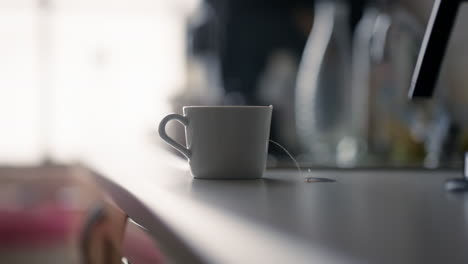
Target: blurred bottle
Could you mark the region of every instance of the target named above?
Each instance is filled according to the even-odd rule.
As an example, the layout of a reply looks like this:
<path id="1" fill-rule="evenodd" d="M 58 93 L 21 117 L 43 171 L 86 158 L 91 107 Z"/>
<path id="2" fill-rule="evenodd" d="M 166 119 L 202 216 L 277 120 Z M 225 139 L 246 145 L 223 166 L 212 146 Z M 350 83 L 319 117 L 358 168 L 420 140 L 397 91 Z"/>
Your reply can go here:
<path id="1" fill-rule="evenodd" d="M 309 161 L 316 165 L 333 166 L 345 166 L 354 159 L 355 151 L 354 143 L 350 139 L 350 104 L 351 88 L 350 84 L 351 30 L 349 19 L 350 9 L 347 2 L 337 0 L 335 1 L 320 1 L 316 3 L 313 28 L 305 47 L 298 72 L 296 84 L 296 124 L 298 136 L 305 155 L 302 159 Z"/>

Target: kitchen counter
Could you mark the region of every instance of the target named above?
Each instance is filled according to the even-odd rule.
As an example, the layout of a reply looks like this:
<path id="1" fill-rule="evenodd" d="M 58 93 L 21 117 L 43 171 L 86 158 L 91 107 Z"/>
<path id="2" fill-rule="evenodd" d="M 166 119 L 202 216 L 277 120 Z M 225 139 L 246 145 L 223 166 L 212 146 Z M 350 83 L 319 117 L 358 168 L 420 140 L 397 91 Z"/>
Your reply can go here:
<path id="1" fill-rule="evenodd" d="M 102 184 L 114 197 L 119 205 L 134 219 L 146 227 L 176 263 L 439 263 L 468 263 L 468 195 L 449 193 L 444 190 L 444 180 L 462 175 L 458 171 L 400 170 L 325 170 L 306 172 L 302 176 L 293 170 L 268 170 L 262 180 L 199 180 L 191 178 L 186 162 L 170 158 L 163 154 L 149 153 L 142 156 L 127 155 L 106 160 L 93 160 L 89 163 L 103 175 L 98 177 Z M 306 182 L 305 177 L 318 177 L 335 181 Z"/>

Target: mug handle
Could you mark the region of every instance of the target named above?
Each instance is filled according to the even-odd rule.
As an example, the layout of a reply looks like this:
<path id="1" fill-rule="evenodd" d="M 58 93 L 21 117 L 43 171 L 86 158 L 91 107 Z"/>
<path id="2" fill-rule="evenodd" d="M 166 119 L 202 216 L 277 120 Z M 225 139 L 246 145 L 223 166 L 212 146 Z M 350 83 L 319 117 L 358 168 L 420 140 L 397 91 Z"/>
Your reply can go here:
<path id="1" fill-rule="evenodd" d="M 169 121 L 175 120 L 185 126 L 188 126 L 189 122 L 189 120 L 185 117 L 181 115 L 177 114 L 169 114 L 161 120 L 158 131 L 161 138 L 168 144 L 181 153 L 188 159 L 190 159 L 191 155 L 191 151 L 184 146 L 183 146 L 167 135 L 166 130 L 166 126 Z"/>

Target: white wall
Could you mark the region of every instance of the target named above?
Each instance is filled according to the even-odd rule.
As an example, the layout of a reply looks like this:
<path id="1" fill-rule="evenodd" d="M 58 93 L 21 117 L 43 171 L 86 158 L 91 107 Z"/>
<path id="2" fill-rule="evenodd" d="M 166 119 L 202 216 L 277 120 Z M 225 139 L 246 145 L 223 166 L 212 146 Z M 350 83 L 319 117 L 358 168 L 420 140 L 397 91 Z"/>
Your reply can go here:
<path id="1" fill-rule="evenodd" d="M 138 144 L 154 144 L 150 135 L 156 132 L 156 124 L 160 117 L 169 110 L 167 99 L 185 84 L 185 17 L 197 1 L 181 0 L 175 1 L 153 0 L 53 0 L 51 12 L 38 12 L 37 1 L 0 0 L 0 163 L 38 162 L 46 143 L 53 157 L 59 160 L 78 160 L 85 156 L 96 152 L 111 153 Z M 47 100 L 43 103 L 41 108 L 41 98 Z"/>

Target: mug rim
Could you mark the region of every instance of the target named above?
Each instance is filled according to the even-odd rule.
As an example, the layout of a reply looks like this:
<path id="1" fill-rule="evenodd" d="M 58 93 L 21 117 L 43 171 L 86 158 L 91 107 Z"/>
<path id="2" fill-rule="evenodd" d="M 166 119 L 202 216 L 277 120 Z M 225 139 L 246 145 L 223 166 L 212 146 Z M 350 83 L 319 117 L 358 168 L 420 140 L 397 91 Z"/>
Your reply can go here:
<path id="1" fill-rule="evenodd" d="M 183 106 L 183 109 L 190 108 L 263 108 L 261 109 L 268 108 L 273 108 L 273 105 L 263 106 L 242 105 L 207 105 L 205 106 L 201 105 L 199 106 Z"/>

